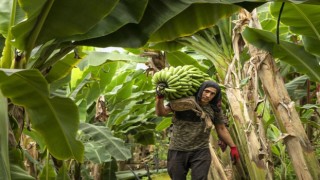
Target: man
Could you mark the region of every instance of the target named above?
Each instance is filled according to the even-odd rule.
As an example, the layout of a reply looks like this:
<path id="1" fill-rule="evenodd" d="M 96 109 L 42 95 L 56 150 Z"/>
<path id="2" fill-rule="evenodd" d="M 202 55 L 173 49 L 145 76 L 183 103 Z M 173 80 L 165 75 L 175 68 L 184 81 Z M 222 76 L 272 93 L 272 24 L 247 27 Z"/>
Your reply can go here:
<path id="1" fill-rule="evenodd" d="M 170 113 L 173 113 L 172 124 L 173 122 L 172 131 L 172 136 L 170 140 L 167 163 L 168 173 L 173 180 L 185 180 L 190 168 L 191 170 L 191 176 L 193 180 L 206 180 L 211 162 L 211 156 L 209 146 L 209 137 L 212 123 L 214 124 L 217 134 L 231 149 L 231 156 L 233 161 L 235 162 L 239 160 L 239 154 L 237 148 L 232 139 L 227 128 L 222 120 L 222 112 L 220 108 L 221 98 L 221 90 L 218 84 L 217 84 L 212 81 L 205 81 L 200 87 L 194 98 L 196 103 L 199 105 L 204 114 L 208 117 L 210 122 L 205 121 L 194 109 L 179 111 L 174 111 L 172 108 L 172 101 L 168 105 L 164 105 L 164 97 L 161 93 L 157 95 L 156 104 L 156 112 L 157 116 L 166 116 Z"/>

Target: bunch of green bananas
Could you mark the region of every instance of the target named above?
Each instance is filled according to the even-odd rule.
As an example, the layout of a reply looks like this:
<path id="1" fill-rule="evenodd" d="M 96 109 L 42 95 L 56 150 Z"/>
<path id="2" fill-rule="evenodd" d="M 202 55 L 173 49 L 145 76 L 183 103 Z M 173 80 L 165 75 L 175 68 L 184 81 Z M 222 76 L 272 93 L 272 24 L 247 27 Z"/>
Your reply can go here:
<path id="1" fill-rule="evenodd" d="M 181 66 L 173 67 L 174 66 L 167 67 L 155 73 L 152 79 L 152 81 L 156 88 L 159 84 L 165 85 L 165 87 L 161 90 L 164 95 L 165 95 L 166 99 L 171 100 L 177 99 L 190 96 L 193 96 L 203 82 L 207 80 L 211 80 L 211 79 L 208 74 L 207 74 L 203 72 L 199 69 L 191 65 L 183 65 L 185 66 Z"/>

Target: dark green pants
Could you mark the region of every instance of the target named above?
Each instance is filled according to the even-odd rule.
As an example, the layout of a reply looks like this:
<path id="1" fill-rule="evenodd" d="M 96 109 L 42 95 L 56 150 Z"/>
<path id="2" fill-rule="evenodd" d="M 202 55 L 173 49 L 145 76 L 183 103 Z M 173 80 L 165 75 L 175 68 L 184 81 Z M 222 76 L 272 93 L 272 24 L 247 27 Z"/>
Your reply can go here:
<path id="1" fill-rule="evenodd" d="M 186 177 L 188 173 L 189 169 L 191 169 L 191 174 L 192 180 L 207 180 L 208 172 L 210 167 L 211 161 L 211 157 L 210 150 L 208 149 L 199 149 L 201 150 L 189 151 L 183 151 L 169 150 L 168 153 L 167 165 L 169 176 L 170 176 L 172 180 L 186 180 Z"/>

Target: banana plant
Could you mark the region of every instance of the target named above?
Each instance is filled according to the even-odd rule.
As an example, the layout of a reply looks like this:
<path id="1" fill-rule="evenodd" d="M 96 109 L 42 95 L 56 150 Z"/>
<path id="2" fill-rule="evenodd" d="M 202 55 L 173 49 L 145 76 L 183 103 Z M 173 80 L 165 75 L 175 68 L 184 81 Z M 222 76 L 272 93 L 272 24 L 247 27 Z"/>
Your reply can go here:
<path id="1" fill-rule="evenodd" d="M 262 83 L 263 84 L 265 93 L 272 105 L 272 108 L 275 113 L 276 118 L 279 125 L 279 129 L 284 133 L 284 141 L 288 150 L 288 152 L 292 160 L 293 166 L 297 175 L 301 179 L 317 179 L 319 176 L 319 164 L 316 159 L 314 151 L 304 149 L 312 149 L 310 142 L 305 132 L 298 114 L 295 108 L 294 102 L 290 98 L 279 73 L 273 70 L 276 68 L 275 63 L 271 55 L 264 52 L 254 47 L 249 45 L 251 56 L 258 56 L 265 63 L 257 70 Z M 289 56 L 294 57 L 289 62 L 300 70 L 301 73 L 305 73 L 309 76 L 310 80 L 318 81 L 317 75 L 318 73 L 313 69 L 312 65 L 318 64 L 316 56 L 306 53 L 304 46 L 298 46 L 292 43 L 284 41 L 277 42 L 274 36 L 270 36 L 269 32 L 263 32 L 260 28 L 259 22 L 253 20 L 252 23 L 256 29 L 246 29 L 243 34 L 246 40 L 259 48 L 269 51 L 272 55 L 285 61 Z M 265 37 L 264 46 L 258 46 L 263 43 L 256 40 L 260 37 L 250 33 L 250 38 L 247 32 L 252 30 Z M 307 58 L 311 58 L 306 65 L 300 53 L 305 54 Z M 301 5 L 294 6 L 290 9 L 284 9 L 284 12 L 294 10 Z M 306 19 L 312 18 L 306 14 Z M 255 37 L 253 42 L 251 37 Z M 312 72 L 307 71 L 304 69 L 308 69 Z M 261 61 L 255 61 L 258 63 Z M 305 167 L 301 167 L 302 164 Z M 318 65 L 314 66 L 317 68 Z"/>
<path id="2" fill-rule="evenodd" d="M 162 42 L 172 40 L 185 35 L 190 35 L 205 27 L 209 27 L 215 24 L 220 18 L 229 16 L 241 7 L 251 9 L 264 2 L 252 0 L 249 4 L 253 7 L 248 7 L 246 2 L 241 0 L 227 1 L 222 5 L 220 0 L 212 1 L 187 1 L 141 1 L 137 2 L 112 0 L 103 2 L 99 1 L 89 2 L 72 0 L 67 2 L 61 0 L 55 1 L 20 1 L 0 0 L 0 24 L 1 42 L 5 42 L 5 46 L 0 46 L 3 51 L 0 62 L 0 74 L 1 78 L 0 87 L 3 96 L 9 99 L 0 102 L 8 102 L 8 113 L 2 115 L 4 120 L 9 116 L 10 122 L 14 124 L 13 135 L 9 140 L 9 149 L 16 156 L 22 157 L 15 147 L 19 144 L 19 140 L 25 127 L 33 133 L 39 133 L 44 142 L 42 147 L 48 150 L 47 157 L 53 156 L 61 160 L 74 159 L 80 162 L 84 161 L 84 145 L 76 137 L 80 119 L 85 120 L 88 116 L 79 112 L 91 107 L 100 90 L 109 82 L 105 78 L 100 87 L 95 78 L 105 73 L 87 74 L 81 84 L 70 90 L 67 85 L 75 71 L 71 72 L 82 61 L 84 66 L 88 60 L 84 60 L 87 55 L 77 51 L 82 46 L 107 47 L 112 46 L 136 48 L 142 47 L 148 42 Z M 5 165 L 5 168 L 0 168 L 6 179 L 10 179 L 9 168 L 12 175 L 11 178 L 21 174 L 21 162 L 8 167 L 6 156 L 1 158 L 1 165 Z M 120 87 L 125 96 L 129 94 L 127 88 L 135 88 L 130 82 L 126 82 L 125 87 L 117 85 L 109 94 L 110 98 Z M 123 117 L 114 117 L 107 127 L 123 122 Z M 92 81 L 93 89 L 87 88 L 87 80 Z M 1 149 L 1 156 L 9 154 L 7 149 Z M 118 96 L 111 101 L 121 100 L 126 103 L 122 96 Z M 306 0 L 298 3 L 318 3 Z M 1 136 L 1 142 L 6 142 L 5 136 Z M 92 56 L 89 61 L 95 62 Z M 116 107 L 113 112 L 120 111 Z M 131 117 L 136 121 L 139 117 Z M 145 94 L 136 96 L 148 96 Z M 86 98 L 82 100 L 78 100 L 82 97 Z M 130 114 L 128 109 L 125 113 Z M 87 115 L 91 118 L 92 114 Z M 58 141 L 61 137 L 62 141 Z"/>
<path id="3" fill-rule="evenodd" d="M 10 142 L 10 147 L 16 147 L 25 122 L 32 132 L 40 133 L 44 137 L 45 146 L 54 157 L 60 160 L 73 158 L 81 163 L 84 159 L 84 145 L 76 139 L 76 134 L 79 124 L 79 110 L 84 110 L 91 105 L 98 93 L 93 90 L 85 90 L 79 87 L 69 96 L 65 96 L 66 84 L 70 79 L 71 70 L 81 62 L 86 55 L 77 52 L 77 46 L 86 45 L 98 47 L 116 46 L 131 47 L 142 47 L 153 33 L 156 40 L 158 35 L 168 30 L 159 28 L 165 24 L 177 23 L 180 18 L 174 18 L 181 13 L 187 16 L 195 10 L 200 11 L 203 6 L 191 1 L 187 3 L 178 1 L 174 3 L 168 2 L 157 2 L 141 1 L 137 2 L 121 1 L 92 2 L 89 4 L 85 2 L 73 1 L 66 2 L 60 1 L 51 1 L 31 3 L 26 1 L 14 1 L 2 0 L 0 5 L 1 11 L 1 34 L 6 38 L 1 59 L 1 75 L 1 90 L 6 98 L 10 98 L 9 105 L 13 104 L 12 109 L 22 108 L 26 110 L 16 114 L 9 114 L 13 122 L 18 125 L 16 139 Z M 201 22 L 198 26 L 191 27 L 188 33 L 192 33 L 207 23 L 211 24 L 238 7 L 231 4 L 222 6 L 233 8 L 226 8 L 226 12 L 221 10 L 219 15 Z M 87 99 L 80 102 L 76 102 L 84 109 L 79 109 L 73 98 L 81 98 L 81 95 Z M 11 179 L 7 172 L 11 167 L 1 168 L 6 179 Z M 207 10 L 217 9 L 221 6 L 214 3 L 210 3 Z M 121 123 L 121 117 L 114 117 L 114 123 Z M 75 16 L 80 8 L 84 11 L 83 15 Z M 160 11 L 153 11 L 154 7 L 162 7 Z M 179 36 L 185 32 L 180 32 L 170 37 Z M 7 154 L 8 149 L 4 149 L 2 155 Z M 177 9 L 173 11 L 165 7 L 171 7 Z M 15 168 L 10 170 L 13 175 L 19 172 L 13 172 Z M 126 11 L 132 7 L 135 11 Z M 124 16 L 123 12 L 127 12 L 124 18 L 118 18 Z M 127 88 L 132 87 L 128 81 Z M 119 95 L 114 101 L 121 99 Z M 27 90 L 23 92 L 16 88 Z M 12 86 L 19 83 L 19 87 Z M 131 114 L 129 109 L 126 114 Z M 49 126 L 54 130 L 48 130 Z M 120 110 L 114 109 L 115 113 Z M 99 85 L 93 83 L 94 87 Z M 116 88 L 113 93 L 118 92 Z M 82 94 L 76 92 L 81 90 Z M 138 120 L 139 116 L 133 118 Z M 149 19 L 156 16 L 156 19 Z M 2 142 L 6 142 L 5 138 Z"/>
<path id="4" fill-rule="evenodd" d="M 258 94 L 254 91 L 259 91 L 254 87 L 257 87 L 258 78 L 258 74 L 250 71 L 246 72 L 251 74 L 249 82 L 248 79 L 242 79 L 243 75 L 240 69 L 242 65 L 245 66 L 239 59 L 236 59 L 240 62 L 235 63 L 231 63 L 230 53 L 221 53 L 224 52 L 229 52 L 227 51 L 223 51 L 223 43 L 220 47 L 216 45 L 217 43 L 208 44 L 209 40 L 205 41 L 204 37 L 209 36 L 204 33 L 200 36 L 199 34 L 194 34 L 192 38 L 184 37 L 176 41 L 186 46 L 190 47 L 199 53 L 212 60 L 214 66 L 219 68 L 223 69 L 225 62 L 230 62 L 229 71 L 233 74 L 228 74 L 228 76 L 232 76 L 231 81 L 226 78 L 226 90 L 228 98 L 232 111 L 232 115 L 238 118 L 242 117 L 243 119 L 240 124 L 238 124 L 234 127 L 237 127 L 236 134 L 237 137 L 244 137 L 239 139 L 240 144 L 246 142 L 247 142 L 247 134 L 256 131 L 257 135 L 253 139 L 252 134 L 248 137 L 250 140 L 250 147 L 251 151 L 247 152 L 247 150 L 241 150 L 246 154 L 250 152 L 255 154 L 257 159 L 257 165 L 262 163 L 258 163 L 260 158 L 264 157 L 265 168 L 267 166 L 268 162 L 271 157 L 271 154 L 268 155 L 269 148 L 270 148 L 266 142 L 266 132 L 264 131 L 265 127 L 263 125 L 265 120 L 257 118 L 256 120 L 250 122 L 250 119 L 255 119 L 254 117 L 260 117 L 259 114 L 253 116 L 253 113 L 257 107 L 261 106 L 261 102 L 257 100 Z M 303 46 L 298 47 L 298 45 L 292 45 L 282 41 L 280 43 L 281 48 L 266 48 L 268 44 L 272 42 L 275 44 L 276 42 L 274 37 L 270 42 L 264 40 L 270 39 L 265 36 L 258 41 L 257 40 L 256 36 L 250 36 L 254 34 L 251 30 L 250 33 L 246 33 L 247 29 L 244 35 L 249 42 L 253 44 L 258 44 L 262 46 L 258 46 L 265 49 L 270 52 L 274 52 L 275 56 L 288 63 L 297 69 L 300 73 L 309 75 L 310 78 L 315 81 L 318 81 L 317 74 L 320 73 L 314 69 L 318 69 L 319 64 L 318 60 L 311 55 L 305 52 L 303 55 L 298 53 L 298 56 L 293 56 L 296 52 L 303 52 Z M 272 172 L 265 171 L 258 175 L 259 170 L 248 170 L 250 175 L 252 179 L 259 178 L 272 178 Z M 248 94 L 248 97 L 242 97 L 241 93 L 237 93 L 234 91 L 230 91 L 230 87 L 234 84 L 236 88 L 248 88 L 246 91 L 247 93 L 250 88 L 254 94 Z M 317 167 L 316 163 L 310 162 L 308 156 L 307 158 L 310 163 L 310 171 L 313 177 L 318 177 L 317 171 Z M 250 96 L 255 99 L 251 107 L 242 109 L 238 107 L 247 107 L 241 102 L 252 102 L 252 99 L 246 99 Z M 168 47 L 171 52 L 173 47 L 177 48 L 177 49 L 182 47 L 177 44 L 171 42 Z M 216 73 L 218 74 L 216 79 L 219 81 L 221 77 L 225 77 L 222 70 L 222 71 Z M 259 121 L 259 126 L 256 130 L 249 124 L 254 124 Z M 235 56 L 240 59 L 240 54 L 237 51 L 237 46 L 233 46 L 235 47 Z M 239 104 L 243 104 L 236 107 L 235 105 L 237 101 L 236 99 L 242 99 Z M 306 64 L 302 57 L 306 57 L 310 59 Z M 166 47 L 164 43 L 154 47 Z M 246 122 L 248 127 L 240 128 L 242 124 L 246 124 Z M 241 65 L 233 70 L 231 69 L 239 64 Z M 256 146 L 252 146 L 254 144 L 258 144 L 253 152 L 252 150 Z M 308 5 L 301 5 L 301 6 L 305 8 L 309 6 Z M 243 110 L 244 114 L 241 112 L 237 113 L 238 110 Z M 291 5 L 296 8 L 300 6 L 298 5 Z M 241 135 L 242 130 L 247 130 Z M 206 50 L 205 47 L 210 47 L 210 49 Z M 301 170 L 295 169 L 297 173 Z M 233 42 L 236 44 L 239 42 L 235 41 Z M 252 117 L 249 119 L 245 119 L 247 117 Z M 271 28 L 274 30 L 275 25 Z M 311 152 L 310 156 L 314 157 Z M 283 27 L 284 31 L 287 27 Z M 312 15 L 312 12 L 307 13 Z M 222 39 L 221 42 L 226 42 Z M 235 99 L 231 97 L 238 97 Z M 316 28 L 309 28 L 312 29 L 318 29 Z M 309 5 L 312 7 L 315 5 Z M 287 38 L 284 35 L 283 38 Z M 261 93 L 260 96 L 264 96 Z M 300 13 L 303 12 L 301 9 Z M 306 48 L 306 50 L 311 48 Z M 247 165 L 251 163 L 246 163 Z M 241 29 L 238 31 L 241 32 Z M 249 86 L 251 83 L 251 87 Z M 259 142 L 261 143 L 259 146 Z M 285 34 L 284 32 L 281 33 Z"/>

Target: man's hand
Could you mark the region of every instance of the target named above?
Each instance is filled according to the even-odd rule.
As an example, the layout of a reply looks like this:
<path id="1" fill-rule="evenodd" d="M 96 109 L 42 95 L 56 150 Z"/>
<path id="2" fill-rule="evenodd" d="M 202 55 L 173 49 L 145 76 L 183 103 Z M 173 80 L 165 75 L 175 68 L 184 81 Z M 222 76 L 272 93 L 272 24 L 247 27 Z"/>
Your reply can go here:
<path id="1" fill-rule="evenodd" d="M 235 163 L 240 160 L 240 158 L 238 150 L 236 146 L 230 147 L 231 151 L 230 152 L 231 159 L 233 162 L 233 164 L 237 164 Z"/>
<path id="2" fill-rule="evenodd" d="M 164 83 L 160 83 L 156 86 L 156 90 L 157 98 L 161 99 L 164 98 L 165 90 L 165 88 L 168 86 Z"/>
<path id="3" fill-rule="evenodd" d="M 220 137 L 218 141 L 218 145 L 221 149 L 223 153 L 227 148 L 227 144 L 222 140 L 221 139 Z"/>

